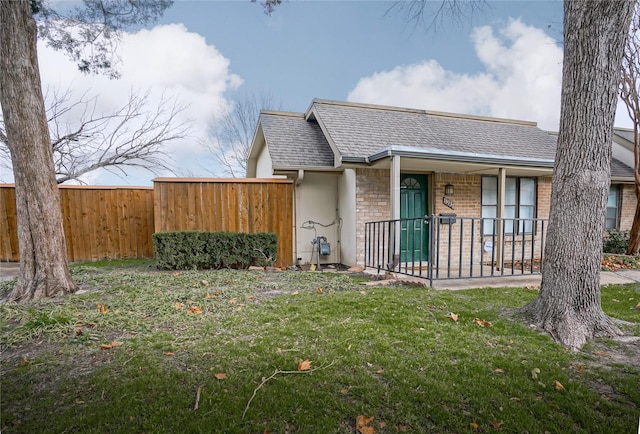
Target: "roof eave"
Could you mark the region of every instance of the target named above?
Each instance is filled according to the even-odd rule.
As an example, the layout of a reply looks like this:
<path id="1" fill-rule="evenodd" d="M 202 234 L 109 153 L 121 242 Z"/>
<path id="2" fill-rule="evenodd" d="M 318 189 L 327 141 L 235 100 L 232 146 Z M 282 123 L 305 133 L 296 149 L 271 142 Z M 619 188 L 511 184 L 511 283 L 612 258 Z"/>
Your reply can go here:
<path id="1" fill-rule="evenodd" d="M 476 163 L 501 165 L 553 168 L 554 164 L 554 160 L 542 159 L 527 159 L 508 156 L 500 156 L 476 154 L 456 153 L 437 151 L 425 149 L 414 149 L 389 147 L 382 150 L 365 158 L 366 162 L 371 163 L 387 157 L 396 156 L 425 159 L 448 161 L 454 161 L 466 163 Z M 342 160 L 346 160 L 345 156 Z"/>

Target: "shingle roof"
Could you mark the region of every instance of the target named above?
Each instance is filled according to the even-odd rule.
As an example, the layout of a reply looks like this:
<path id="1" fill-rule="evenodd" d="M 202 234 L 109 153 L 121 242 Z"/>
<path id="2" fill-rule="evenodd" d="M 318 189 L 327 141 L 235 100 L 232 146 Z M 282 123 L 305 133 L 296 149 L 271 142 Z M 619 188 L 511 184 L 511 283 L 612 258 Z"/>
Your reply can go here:
<path id="1" fill-rule="evenodd" d="M 633 178 L 634 176 L 633 169 L 615 158 L 612 158 L 611 165 L 611 177 L 618 178 L 622 178 L 626 177 Z"/>
<path id="2" fill-rule="evenodd" d="M 461 116 L 432 113 L 419 110 L 410 110 L 388 107 L 314 100 L 311 108 L 328 133 L 343 157 L 365 157 L 391 146 L 405 146 L 414 148 L 520 158 L 533 158 L 554 160 L 556 143 L 555 138 L 531 123 L 491 119 L 467 118 Z"/>
<path id="3" fill-rule="evenodd" d="M 306 115 L 301 113 L 262 112 L 259 118 L 274 167 L 334 167 L 334 155 L 328 140 L 319 124 L 321 124 L 343 158 L 365 158 L 391 147 L 395 149 L 407 148 L 427 150 L 451 155 L 452 161 L 462 154 L 482 155 L 489 158 L 507 157 L 523 160 L 531 159 L 554 160 L 555 156 L 557 136 L 539 129 L 535 123 L 487 118 L 477 118 L 458 115 L 388 107 L 320 100 L 314 100 Z M 610 176 L 620 178 L 633 178 L 633 169 L 618 160 L 612 159 Z M 627 139 L 633 140 L 632 132 L 616 128 L 616 133 Z"/>
<path id="4" fill-rule="evenodd" d="M 303 114 L 264 112 L 260 114 L 260 121 L 273 165 L 277 167 L 290 166 L 334 166 L 334 155 L 326 139 L 317 123 L 306 121 Z"/>

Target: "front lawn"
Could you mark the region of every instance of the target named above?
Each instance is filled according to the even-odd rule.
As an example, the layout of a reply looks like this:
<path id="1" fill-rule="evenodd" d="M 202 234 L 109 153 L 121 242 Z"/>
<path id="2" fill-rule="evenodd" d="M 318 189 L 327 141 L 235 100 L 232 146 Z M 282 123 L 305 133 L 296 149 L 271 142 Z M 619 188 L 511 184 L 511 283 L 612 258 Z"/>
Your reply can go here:
<path id="1" fill-rule="evenodd" d="M 27 305 L 0 303 L 0 325 L 2 333 L 1 427 L 2 433 L 33 432 L 132 433 L 263 433 L 482 432 L 592 432 L 635 433 L 640 415 L 640 345 L 638 341 L 601 340 L 588 345 L 580 352 L 571 352 L 514 317 L 513 310 L 536 297 L 536 291 L 518 288 L 480 289 L 451 292 L 405 286 L 371 287 L 361 285 L 362 276 L 330 273 L 231 271 L 189 272 L 159 272 L 142 264 L 112 266 L 75 265 L 72 273 L 84 292 L 64 298 Z M 640 311 L 631 308 L 640 303 L 640 285 L 603 287 L 603 306 L 610 315 L 635 323 L 623 326 L 628 335 L 640 336 Z"/>

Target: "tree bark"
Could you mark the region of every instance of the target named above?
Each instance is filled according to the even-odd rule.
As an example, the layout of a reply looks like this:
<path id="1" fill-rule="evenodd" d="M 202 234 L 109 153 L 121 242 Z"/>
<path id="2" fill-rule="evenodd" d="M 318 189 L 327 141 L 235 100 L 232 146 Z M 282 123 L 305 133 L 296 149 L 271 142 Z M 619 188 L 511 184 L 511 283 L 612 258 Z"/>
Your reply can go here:
<path id="1" fill-rule="evenodd" d="M 564 55 L 560 129 L 552 185 L 551 205 L 547 243 L 545 247 L 541 289 L 536 300 L 523 308 L 524 312 L 531 315 L 538 326 L 551 334 L 554 339 L 568 346 L 579 348 L 590 338 L 617 335 L 621 333 L 601 309 L 599 281 L 606 208 L 610 177 L 611 146 L 622 55 L 634 5 L 632 0 L 600 0 L 580 1 L 564 0 Z"/>
<path id="2" fill-rule="evenodd" d="M 76 288 L 68 269 L 66 247 L 58 189 L 54 173 L 53 160 L 40 79 L 37 56 L 37 31 L 28 0 L 0 0 L 0 101 L 5 122 L 15 180 L 18 221 L 18 235 L 20 259 L 20 272 L 17 283 L 9 298 L 16 301 L 24 301 L 74 292 Z"/>

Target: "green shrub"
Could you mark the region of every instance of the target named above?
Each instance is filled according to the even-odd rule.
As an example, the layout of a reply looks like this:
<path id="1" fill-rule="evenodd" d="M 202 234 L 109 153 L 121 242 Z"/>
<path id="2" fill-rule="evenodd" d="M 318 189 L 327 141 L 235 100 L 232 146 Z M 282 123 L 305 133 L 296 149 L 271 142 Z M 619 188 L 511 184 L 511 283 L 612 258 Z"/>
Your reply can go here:
<path id="1" fill-rule="evenodd" d="M 603 253 L 620 254 L 624 254 L 628 248 L 629 242 L 629 231 L 622 231 L 615 229 L 610 229 L 605 235 L 603 242 Z"/>
<path id="2" fill-rule="evenodd" d="M 275 262 L 277 253 L 277 235 L 272 233 L 243 233 L 221 232 L 191 231 L 173 231 L 153 233 L 154 249 L 159 268 L 168 269 L 220 269 L 225 268 L 244 269 L 253 265 L 264 266 L 271 265 Z"/>

